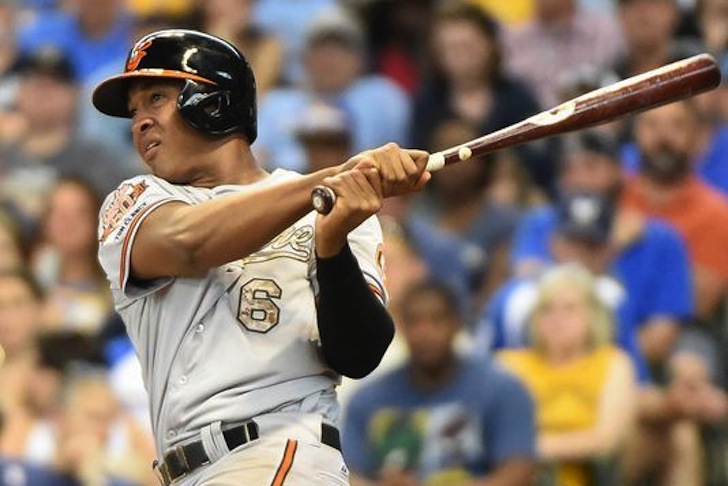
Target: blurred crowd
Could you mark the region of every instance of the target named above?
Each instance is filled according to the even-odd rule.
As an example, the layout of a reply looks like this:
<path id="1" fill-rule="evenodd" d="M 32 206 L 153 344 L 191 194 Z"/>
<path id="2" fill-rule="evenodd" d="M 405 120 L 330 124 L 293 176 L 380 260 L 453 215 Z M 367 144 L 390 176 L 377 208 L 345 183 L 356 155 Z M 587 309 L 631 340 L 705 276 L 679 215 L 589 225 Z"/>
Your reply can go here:
<path id="1" fill-rule="evenodd" d="M 379 217 L 384 230 L 387 285 L 398 334 L 378 370 L 362 381 L 344 380 L 341 389 L 344 451 L 354 486 L 466 486 L 486 477 L 493 484 L 554 486 L 665 485 L 728 485 L 728 260 L 728 81 L 709 93 L 591 129 L 518 146 L 437 172 L 423 194 L 388 200 Z M 0 485 L 153 485 L 150 463 L 155 456 L 141 372 L 123 326 L 112 307 L 107 281 L 96 259 L 98 210 L 104 198 L 126 178 L 146 171 L 131 145 L 128 121 L 100 116 L 89 103 L 96 82 L 121 70 L 130 45 L 143 34 L 163 27 L 196 28 L 231 40 L 250 60 L 258 81 L 259 138 L 252 148 L 264 167 L 305 172 L 340 163 L 358 151 L 390 142 L 435 152 L 494 131 L 591 90 L 698 53 L 712 53 L 728 77 L 728 0 L 0 0 Z"/>

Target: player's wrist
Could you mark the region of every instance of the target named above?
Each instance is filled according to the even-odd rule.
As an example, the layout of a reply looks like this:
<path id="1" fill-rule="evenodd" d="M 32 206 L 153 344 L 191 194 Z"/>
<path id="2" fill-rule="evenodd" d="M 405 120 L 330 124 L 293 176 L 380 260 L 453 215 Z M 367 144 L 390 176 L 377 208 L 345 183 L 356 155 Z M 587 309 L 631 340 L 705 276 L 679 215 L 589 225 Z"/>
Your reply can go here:
<path id="1" fill-rule="evenodd" d="M 347 243 L 347 235 L 333 234 L 332 232 L 316 231 L 315 250 L 317 258 L 326 259 L 334 257 L 340 254 L 342 250 Z"/>

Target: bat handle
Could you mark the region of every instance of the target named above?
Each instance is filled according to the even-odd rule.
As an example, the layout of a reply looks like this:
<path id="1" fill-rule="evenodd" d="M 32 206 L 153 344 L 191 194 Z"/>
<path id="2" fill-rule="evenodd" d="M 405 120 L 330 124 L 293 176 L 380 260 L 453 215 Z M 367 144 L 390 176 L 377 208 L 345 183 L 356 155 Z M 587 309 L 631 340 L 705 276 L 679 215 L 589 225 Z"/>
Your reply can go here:
<path id="1" fill-rule="evenodd" d="M 322 185 L 316 185 L 312 191 L 311 198 L 311 202 L 314 209 L 319 213 L 325 215 L 329 213 L 334 207 L 336 200 L 336 193 L 329 187 Z"/>
<path id="2" fill-rule="evenodd" d="M 335 192 L 329 187 L 322 185 L 317 185 L 312 191 L 311 198 L 311 202 L 314 209 L 321 214 L 327 214 L 333 209 L 337 197 Z M 442 152 L 437 152 L 430 155 L 425 169 L 430 172 L 439 170 L 445 166 L 446 162 L 446 155 Z"/>

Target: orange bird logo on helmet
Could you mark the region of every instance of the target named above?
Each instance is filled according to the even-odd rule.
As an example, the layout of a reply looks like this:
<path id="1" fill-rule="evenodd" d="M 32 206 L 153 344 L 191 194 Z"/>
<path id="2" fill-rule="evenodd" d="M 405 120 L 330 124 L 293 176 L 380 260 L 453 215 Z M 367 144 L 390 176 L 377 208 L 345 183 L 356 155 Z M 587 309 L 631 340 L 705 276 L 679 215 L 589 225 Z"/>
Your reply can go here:
<path id="1" fill-rule="evenodd" d="M 146 49 L 147 49 L 152 45 L 152 40 L 148 40 L 136 45 L 135 45 L 128 60 L 126 68 L 127 71 L 132 71 L 136 69 L 141 61 L 143 57 L 147 55 Z"/>

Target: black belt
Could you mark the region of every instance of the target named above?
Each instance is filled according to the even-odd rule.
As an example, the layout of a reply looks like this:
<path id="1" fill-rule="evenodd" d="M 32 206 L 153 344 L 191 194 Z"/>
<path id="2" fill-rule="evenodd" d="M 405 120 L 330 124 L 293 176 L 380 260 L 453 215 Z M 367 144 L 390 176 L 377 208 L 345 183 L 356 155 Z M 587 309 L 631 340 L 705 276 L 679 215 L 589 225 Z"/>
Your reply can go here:
<path id="1" fill-rule="evenodd" d="M 202 441 L 198 441 L 191 443 L 177 446 L 164 454 L 163 461 L 154 461 L 153 467 L 162 485 L 167 486 L 176 480 L 185 476 L 194 470 L 211 462 L 205 451 Z M 248 421 L 242 425 L 221 431 L 228 449 L 232 450 L 246 443 L 259 438 L 259 427 L 254 421 Z M 322 422 L 321 437 L 322 443 L 341 451 L 340 435 L 338 429 Z"/>

